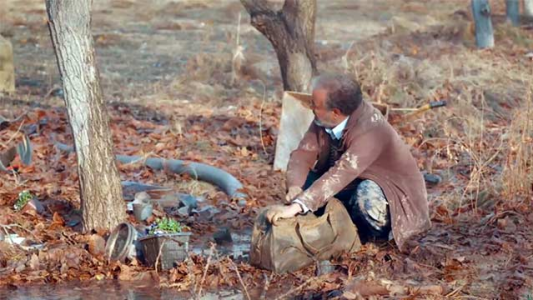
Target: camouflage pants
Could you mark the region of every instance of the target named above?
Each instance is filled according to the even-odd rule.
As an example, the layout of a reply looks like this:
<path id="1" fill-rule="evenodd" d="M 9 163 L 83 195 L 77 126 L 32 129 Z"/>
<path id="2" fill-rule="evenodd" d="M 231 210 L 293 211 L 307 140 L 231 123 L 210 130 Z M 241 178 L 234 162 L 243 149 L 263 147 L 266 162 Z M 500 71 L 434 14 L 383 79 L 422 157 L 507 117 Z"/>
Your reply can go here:
<path id="1" fill-rule="evenodd" d="M 361 179 L 357 179 L 345 189 L 334 196 L 342 201 L 350 215 L 352 220 L 357 227 L 361 238 L 363 242 L 375 239 L 388 239 L 391 228 L 390 214 L 388 202 L 382 190 L 376 182 L 369 180 Z M 311 172 L 308 177 L 304 188 L 308 188 L 320 176 L 315 173 Z M 321 214 L 320 209 L 316 214 Z"/>
<path id="2" fill-rule="evenodd" d="M 353 221 L 357 226 L 362 236 L 366 238 L 376 238 L 387 239 L 391 228 L 390 215 L 388 203 L 386 198 L 382 190 L 376 182 L 369 180 L 362 180 L 357 186 L 348 201 L 345 205 Z"/>

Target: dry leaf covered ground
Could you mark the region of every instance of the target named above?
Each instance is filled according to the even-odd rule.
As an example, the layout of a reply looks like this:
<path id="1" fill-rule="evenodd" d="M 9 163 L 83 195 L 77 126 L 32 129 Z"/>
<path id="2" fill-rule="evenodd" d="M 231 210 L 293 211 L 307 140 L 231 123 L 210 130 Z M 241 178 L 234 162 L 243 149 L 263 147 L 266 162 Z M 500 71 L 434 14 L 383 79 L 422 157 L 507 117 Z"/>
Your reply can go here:
<path id="1" fill-rule="evenodd" d="M 442 183 L 428 188 L 433 227 L 410 256 L 398 252 L 393 245 L 365 245 L 360 252 L 335 262 L 335 272 L 315 277 L 315 266 L 292 274 L 275 276 L 215 253 L 209 259 L 198 255 L 169 272 L 156 272 L 137 264 L 106 263 L 95 248 L 102 233 L 83 235 L 70 226 L 79 220 L 79 201 L 75 156 L 58 152 L 52 141 L 73 142 L 60 93 L 60 83 L 46 24 L 43 1 L 9 0 L 0 9 L 0 33 L 14 44 L 18 92 L 1 98 L 1 116 L 13 118 L 27 112 L 24 121 L 0 131 L 1 150 L 20 138 L 19 126 L 29 131 L 35 154 L 32 165 L 20 169 L 18 175 L 0 173 L 0 225 L 19 224 L 11 229 L 32 241 L 46 245 L 44 250 L 25 251 L 0 241 L 0 281 L 5 289 L 22 289 L 29 284 L 75 282 L 77 286 L 98 286 L 104 279 L 139 280 L 149 287 L 153 280 L 191 296 L 201 290 L 240 290 L 240 297 L 260 298 L 293 297 L 313 298 L 338 297 L 353 299 L 360 297 L 463 298 L 528 299 L 533 293 L 532 177 L 533 63 L 527 54 L 533 51 L 532 23 L 525 19 L 520 29 L 503 23 L 504 4 L 493 0 L 497 47 L 489 51 L 475 51 L 469 5 L 463 1 L 337 1 L 319 2 L 316 39 L 320 70 L 351 72 L 362 83 L 366 98 L 398 107 L 416 107 L 431 100 L 448 99 L 449 107 L 427 113 L 414 122 L 399 123 L 401 112 L 390 117 L 416 156 L 421 170 L 442 176 Z M 96 1 L 93 14 L 93 31 L 104 94 L 109 103 L 116 153 L 181 159 L 208 163 L 224 169 L 241 180 L 252 199 L 244 209 L 239 207 L 218 190 L 188 178 L 156 172 L 140 165 L 119 165 L 122 179 L 162 185 L 207 198 L 206 202 L 222 209 L 212 220 L 198 217 L 182 220 L 193 229 L 196 244 L 204 245 L 221 223 L 240 233 L 250 229 L 258 208 L 280 201 L 285 191 L 283 174 L 271 170 L 280 111 L 281 84 L 275 54 L 267 41 L 248 24 L 249 18 L 238 1 L 164 1 L 144 2 L 122 1 Z M 22 190 L 29 190 L 47 205 L 44 214 L 13 212 L 13 204 Z"/>

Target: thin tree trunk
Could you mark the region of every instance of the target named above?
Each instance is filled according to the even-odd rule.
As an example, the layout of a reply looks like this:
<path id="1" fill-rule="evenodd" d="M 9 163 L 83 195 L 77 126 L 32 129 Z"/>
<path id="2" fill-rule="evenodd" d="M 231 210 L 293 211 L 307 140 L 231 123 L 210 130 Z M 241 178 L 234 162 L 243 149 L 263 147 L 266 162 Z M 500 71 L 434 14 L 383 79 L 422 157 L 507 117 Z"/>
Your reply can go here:
<path id="1" fill-rule="evenodd" d="M 287 0 L 283 1 L 261 0 L 241 0 L 241 2 L 251 16 L 251 24 L 265 36 L 271 43 L 276 51 L 283 81 L 284 90 L 297 91 L 302 92 L 307 91 L 312 76 L 317 73 L 316 62 L 314 51 L 314 41 L 316 14 L 316 0 Z M 282 2 L 282 6 L 278 5 Z"/>
<path id="2" fill-rule="evenodd" d="M 0 34 L 0 92 L 15 92 L 15 79 L 13 53 L 13 49 L 10 41 L 4 38 Z"/>
<path id="3" fill-rule="evenodd" d="M 519 4 L 519 0 L 506 0 L 506 13 L 507 21 L 508 21 L 514 26 L 518 26 L 519 24 L 519 9 L 520 5 Z"/>
<path id="4" fill-rule="evenodd" d="M 494 48 L 494 37 L 492 24 L 491 17 L 491 12 L 488 0 L 472 0 L 471 4 L 475 23 L 475 31 L 476 43 L 478 48 Z"/>
<path id="5" fill-rule="evenodd" d="M 122 196 L 122 188 L 113 153 L 113 145 L 109 125 L 108 116 L 99 81 L 99 74 L 96 67 L 95 56 L 90 28 L 92 0 L 83 1 L 61 0 L 46 0 L 46 6 L 49 19 L 49 28 L 63 84 L 66 105 L 73 136 L 77 157 L 80 186 L 83 229 L 87 231 L 98 228 L 105 229 L 111 229 L 125 219 L 125 206 Z"/>
<path id="6" fill-rule="evenodd" d="M 523 0 L 524 8 L 524 15 L 529 17 L 533 17 L 533 0 Z"/>

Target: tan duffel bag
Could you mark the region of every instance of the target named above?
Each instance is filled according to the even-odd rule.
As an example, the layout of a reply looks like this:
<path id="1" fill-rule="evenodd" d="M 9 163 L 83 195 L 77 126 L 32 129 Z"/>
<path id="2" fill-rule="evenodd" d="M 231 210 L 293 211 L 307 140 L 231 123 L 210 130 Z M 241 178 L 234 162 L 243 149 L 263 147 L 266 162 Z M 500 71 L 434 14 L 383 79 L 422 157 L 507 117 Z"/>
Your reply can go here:
<path id="1" fill-rule="evenodd" d="M 312 213 L 297 216 L 293 218 L 278 221 L 276 226 L 271 225 L 266 218 L 268 207 L 262 210 L 256 219 L 253 230 L 251 243 L 250 258 L 251 265 L 279 273 L 292 272 L 321 260 L 326 260 L 340 256 L 344 252 L 350 252 L 357 251 L 361 245 L 357 231 L 345 207 L 339 200 L 333 198 L 327 203 L 324 214 L 318 217 Z"/>

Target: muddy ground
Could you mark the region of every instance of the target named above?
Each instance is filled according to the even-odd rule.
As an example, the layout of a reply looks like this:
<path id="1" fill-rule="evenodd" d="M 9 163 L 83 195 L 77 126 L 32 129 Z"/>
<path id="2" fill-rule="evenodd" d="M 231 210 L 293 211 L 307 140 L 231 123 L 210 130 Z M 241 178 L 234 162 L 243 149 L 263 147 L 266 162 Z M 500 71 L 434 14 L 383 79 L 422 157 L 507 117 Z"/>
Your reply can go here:
<path id="1" fill-rule="evenodd" d="M 497 43 L 495 50 L 476 51 L 468 4 L 463 1 L 319 1 L 316 29 L 316 45 L 319 71 L 348 71 L 362 83 L 366 99 L 403 107 L 417 106 L 432 100 L 447 98 L 451 105 L 437 112 L 429 112 L 414 122 L 394 125 L 412 148 L 422 171 L 441 175 L 443 183 L 428 187 L 433 227 L 410 256 L 397 251 L 393 244 L 380 245 L 368 244 L 354 256 L 335 261 L 336 272 L 316 278 L 314 267 L 292 274 L 275 276 L 240 262 L 236 264 L 220 255 L 208 269 L 206 257 L 196 256 L 175 270 L 158 274 L 137 264 L 108 264 L 86 250 L 90 239 L 68 226 L 79 204 L 75 157 L 61 154 L 53 147 L 52 136 L 65 142 L 71 141 L 60 89 L 60 81 L 46 23 L 46 12 L 42 1 L 4 0 L 0 9 L 0 34 L 12 41 L 15 57 L 17 93 L 0 97 L 1 115 L 12 118 L 28 111 L 27 124 L 47 123 L 31 136 L 36 154 L 33 165 L 16 176 L 2 173 L 0 181 L 1 225 L 18 224 L 25 228 L 19 234 L 30 237 L 29 232 L 52 246 L 37 252 L 2 252 L 0 275 L 4 287 L 16 290 L 29 284 L 83 281 L 84 285 L 115 278 L 124 281 L 153 278 L 163 286 L 197 295 L 200 285 L 204 291 L 237 290 L 256 299 L 265 291 L 268 299 L 280 296 L 308 298 L 341 297 L 349 299 L 385 288 L 387 294 L 400 289 L 411 298 L 529 299 L 533 292 L 533 261 L 531 197 L 531 111 L 532 62 L 528 55 L 533 50 L 532 23 L 524 18 L 519 29 L 503 23 L 503 1 L 492 1 Z M 141 166 L 119 165 L 122 179 L 157 184 L 206 198 L 202 206 L 215 205 L 222 211 L 211 218 L 193 217 L 180 220 L 193 228 L 195 245 L 209 249 L 207 243 L 220 225 L 228 225 L 234 233 L 249 232 L 258 208 L 280 201 L 284 192 L 284 175 L 271 170 L 279 116 L 282 87 L 275 53 L 267 40 L 249 25 L 249 17 L 238 1 L 108 1 L 95 1 L 92 26 L 103 91 L 110 108 L 116 152 L 200 161 L 222 167 L 242 181 L 252 198 L 245 208 L 240 208 L 217 189 L 188 178 L 158 173 Z M 14 213 L 12 206 L 20 190 L 29 189 L 51 208 L 43 215 Z M 3 150 L 19 128 L 11 128 L 0 135 Z M 234 70 L 232 60 L 240 46 L 245 60 L 242 67 Z M 420 288 L 441 287 L 434 295 L 421 295 Z M 66 253 L 77 253 L 79 261 L 61 258 Z"/>

